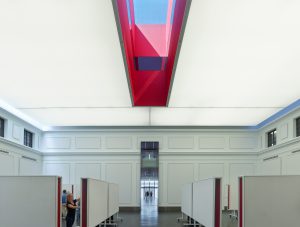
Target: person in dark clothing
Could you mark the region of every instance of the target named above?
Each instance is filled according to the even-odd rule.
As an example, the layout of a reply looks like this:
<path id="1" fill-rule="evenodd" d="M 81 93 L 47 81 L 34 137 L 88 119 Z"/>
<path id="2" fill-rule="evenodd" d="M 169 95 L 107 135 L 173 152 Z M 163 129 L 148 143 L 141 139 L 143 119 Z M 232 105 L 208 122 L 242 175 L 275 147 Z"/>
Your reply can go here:
<path id="1" fill-rule="evenodd" d="M 76 204 L 77 200 L 73 200 L 73 194 L 69 193 L 67 196 L 67 210 L 68 212 L 66 218 L 66 227 L 72 227 L 74 223 L 75 219 L 76 208 L 77 210 L 78 206 Z"/>

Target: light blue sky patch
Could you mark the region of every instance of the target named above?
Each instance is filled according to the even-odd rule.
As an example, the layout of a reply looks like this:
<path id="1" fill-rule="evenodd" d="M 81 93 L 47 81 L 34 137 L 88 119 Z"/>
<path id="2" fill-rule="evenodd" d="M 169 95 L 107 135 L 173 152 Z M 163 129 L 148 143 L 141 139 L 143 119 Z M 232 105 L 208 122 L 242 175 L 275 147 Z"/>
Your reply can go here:
<path id="1" fill-rule="evenodd" d="M 134 0 L 134 5 L 135 23 L 138 24 L 166 24 L 167 16 L 168 2 L 170 1 L 166 0 Z"/>

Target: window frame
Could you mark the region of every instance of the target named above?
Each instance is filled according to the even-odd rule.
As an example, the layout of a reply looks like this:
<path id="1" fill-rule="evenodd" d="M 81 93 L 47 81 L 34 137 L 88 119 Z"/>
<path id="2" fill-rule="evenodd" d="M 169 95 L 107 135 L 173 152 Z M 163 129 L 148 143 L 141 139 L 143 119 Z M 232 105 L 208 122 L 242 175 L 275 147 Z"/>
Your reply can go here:
<path id="1" fill-rule="evenodd" d="M 26 129 L 24 129 L 24 133 L 23 144 L 28 147 L 33 148 L 34 142 L 34 133 Z M 29 137 L 29 142 L 28 139 L 28 135 Z"/>
<path id="2" fill-rule="evenodd" d="M 276 128 L 269 131 L 266 133 L 267 141 L 267 147 L 272 147 L 276 145 L 277 143 L 277 129 Z"/>
<path id="3" fill-rule="evenodd" d="M 295 135 L 296 137 L 300 137 L 300 117 L 297 117 L 295 120 Z"/>
<path id="4" fill-rule="evenodd" d="M 1 117 L 0 118 L 0 137 L 3 137 L 4 139 L 5 135 L 5 119 Z"/>

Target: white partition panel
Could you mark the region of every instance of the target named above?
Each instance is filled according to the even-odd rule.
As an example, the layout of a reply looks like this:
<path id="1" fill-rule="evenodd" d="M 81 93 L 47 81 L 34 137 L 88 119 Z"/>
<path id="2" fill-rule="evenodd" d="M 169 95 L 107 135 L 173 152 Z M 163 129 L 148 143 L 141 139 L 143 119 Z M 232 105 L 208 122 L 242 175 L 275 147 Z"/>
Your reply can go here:
<path id="1" fill-rule="evenodd" d="M 119 212 L 119 186 L 117 184 L 109 183 L 109 189 L 108 206 L 108 217 L 110 217 Z"/>
<path id="2" fill-rule="evenodd" d="M 81 197 L 82 201 L 81 206 L 81 215 L 82 227 L 94 227 L 98 225 L 104 221 L 108 218 L 108 183 L 103 181 L 92 179 L 88 179 L 84 178 L 82 181 L 82 187 L 81 191 L 82 195 Z"/>
<path id="3" fill-rule="evenodd" d="M 0 177 L 0 227 L 18 227 L 22 226 L 35 227 L 61 227 L 61 212 L 60 208 L 61 204 L 61 193 L 60 178 L 48 176 L 33 176 L 29 177 L 17 176 L 12 177 Z"/>
<path id="4" fill-rule="evenodd" d="M 250 176 L 240 178 L 240 191 L 241 201 L 239 212 L 240 216 L 239 227 L 266 227 L 264 226 L 280 227 L 284 226 L 291 227 L 299 226 L 300 204 L 300 176 Z"/>
<path id="5" fill-rule="evenodd" d="M 192 214 L 193 212 L 192 218 L 198 222 L 206 227 L 221 227 L 221 178 L 213 178 L 209 179 L 203 180 L 193 183 L 193 207 Z"/>
<path id="6" fill-rule="evenodd" d="M 193 198 L 193 184 L 191 183 L 189 184 L 187 184 L 182 187 L 181 204 L 181 212 L 190 217 L 192 217 L 192 213 L 193 203 L 192 204 Z"/>

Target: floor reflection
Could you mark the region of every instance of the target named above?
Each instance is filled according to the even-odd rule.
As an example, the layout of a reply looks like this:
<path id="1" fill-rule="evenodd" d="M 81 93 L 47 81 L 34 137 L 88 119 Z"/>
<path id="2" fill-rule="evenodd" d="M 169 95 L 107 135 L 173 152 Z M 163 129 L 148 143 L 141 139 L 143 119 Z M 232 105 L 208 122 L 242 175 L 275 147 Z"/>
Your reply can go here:
<path id="1" fill-rule="evenodd" d="M 158 189 L 156 188 L 142 188 L 141 191 L 141 226 L 157 226 L 158 224 Z"/>

